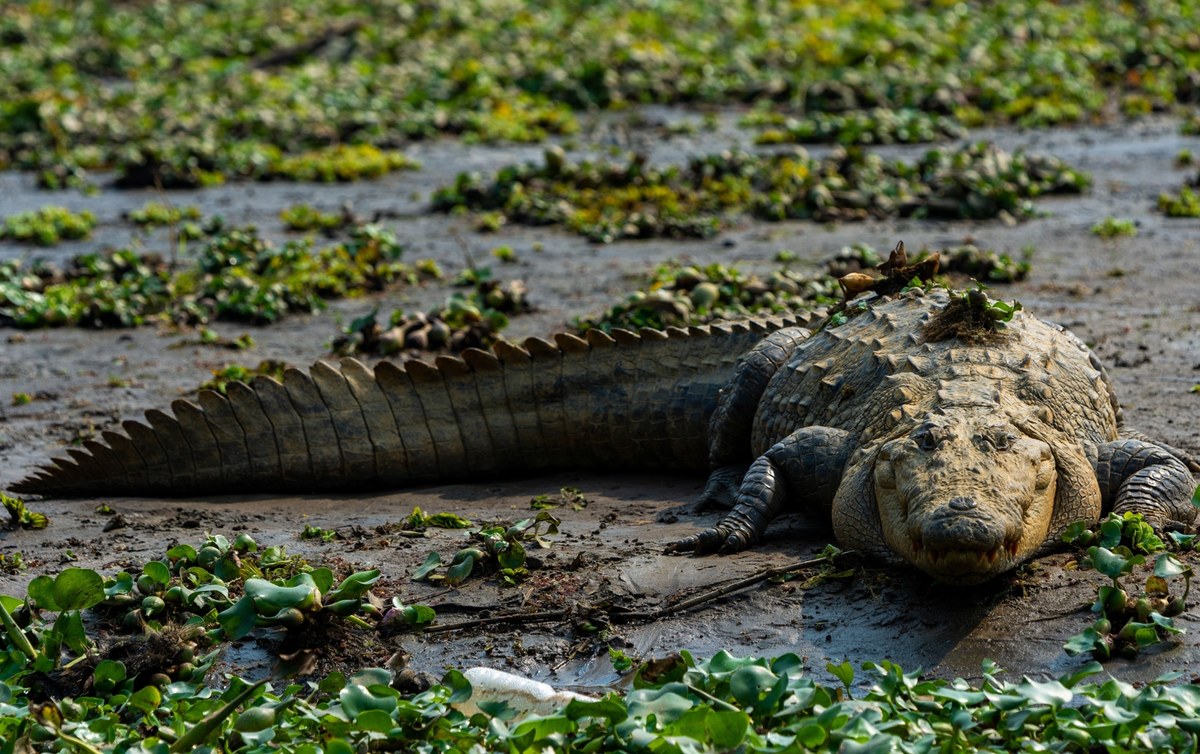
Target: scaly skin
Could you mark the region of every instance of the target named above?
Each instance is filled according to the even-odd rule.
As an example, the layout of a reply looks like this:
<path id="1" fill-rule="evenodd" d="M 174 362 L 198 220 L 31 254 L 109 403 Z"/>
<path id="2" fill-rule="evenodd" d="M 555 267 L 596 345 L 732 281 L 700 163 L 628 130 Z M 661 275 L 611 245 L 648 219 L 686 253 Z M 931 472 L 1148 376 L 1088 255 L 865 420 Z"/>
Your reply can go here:
<path id="1" fill-rule="evenodd" d="M 904 560 L 937 578 L 961 583 L 982 581 L 1016 567 L 1075 520 L 1096 521 L 1104 509 L 1141 512 L 1158 528 L 1171 522 L 1191 524 L 1197 513 L 1189 503 L 1194 482 L 1183 461 L 1164 448 L 1138 439 L 1119 439 L 1119 412 L 1109 382 L 1099 363 L 1078 338 L 1020 311 L 1003 330 L 971 339 L 933 337 L 932 320 L 949 302 L 948 294 L 940 292 L 877 302 L 867 312 L 805 340 L 778 333 L 747 355 L 739 369 L 754 373 L 735 382 L 722 395 L 710 439 L 712 476 L 704 494 L 710 502 L 734 504 L 730 514 L 714 527 L 673 545 L 675 551 L 737 551 L 758 541 L 772 517 L 796 504 L 831 520 L 838 543 L 886 560 Z M 749 469 L 736 490 L 730 469 Z M 747 410 L 753 413 L 746 442 Z"/>
<path id="2" fill-rule="evenodd" d="M 1100 363 L 1075 336 L 1020 311 L 1001 332 L 946 331 L 948 293 L 913 293 L 874 301 L 866 312 L 813 334 L 794 318 L 698 328 L 556 337 L 438 359 L 436 363 L 315 365 L 309 375 L 290 369 L 281 383 L 266 378 L 231 386 L 227 398 L 204 391 L 198 405 L 177 400 L 174 415 L 148 411 L 148 425 L 126 421 L 127 436 L 112 432 L 13 487 L 18 492 L 83 496 L 102 494 L 207 494 L 394 486 L 449 478 L 565 468 L 711 470 L 703 499 L 733 508 L 716 526 L 671 546 L 678 551 L 737 551 L 755 543 L 778 513 L 800 508 L 831 522 L 839 543 L 889 561 L 903 560 L 940 579 L 962 583 L 985 580 L 1019 565 L 1074 520 L 1095 521 L 1105 509 L 1142 512 L 1155 526 L 1193 522 L 1191 474 L 1177 451 L 1122 432 L 1118 407 Z"/>

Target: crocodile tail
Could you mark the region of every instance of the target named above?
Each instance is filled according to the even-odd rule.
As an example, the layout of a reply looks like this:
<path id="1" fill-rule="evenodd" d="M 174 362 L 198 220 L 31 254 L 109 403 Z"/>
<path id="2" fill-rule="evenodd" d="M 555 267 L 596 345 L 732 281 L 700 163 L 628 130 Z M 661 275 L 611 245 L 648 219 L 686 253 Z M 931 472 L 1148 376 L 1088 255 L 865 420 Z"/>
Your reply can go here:
<path id="1" fill-rule="evenodd" d="M 373 369 L 350 358 L 335 366 L 319 361 L 307 372 L 288 368 L 280 382 L 267 377 L 229 385 L 225 395 L 202 390 L 197 401 L 175 400 L 172 413 L 148 410 L 145 422 L 124 421 L 124 433 L 109 432 L 45 466 L 12 487 L 15 492 L 62 496 L 122 495 L 193 495 L 275 491 L 353 490 L 561 468 L 704 469 L 707 457 L 706 428 L 720 389 L 732 374 L 736 360 L 767 333 L 797 323 L 795 319 L 772 319 L 680 329 L 602 332 L 590 331 L 585 338 L 560 333 L 552 342 L 532 337 L 519 346 L 501 342 L 491 352 L 469 348 L 461 357 L 439 356 L 435 361 L 379 362 Z"/>

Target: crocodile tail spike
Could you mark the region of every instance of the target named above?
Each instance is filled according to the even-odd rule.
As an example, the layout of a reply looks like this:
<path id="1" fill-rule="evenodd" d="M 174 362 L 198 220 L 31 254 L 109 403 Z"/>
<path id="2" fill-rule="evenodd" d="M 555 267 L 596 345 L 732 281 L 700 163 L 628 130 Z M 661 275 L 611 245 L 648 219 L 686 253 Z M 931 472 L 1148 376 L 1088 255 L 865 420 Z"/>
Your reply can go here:
<path id="1" fill-rule="evenodd" d="M 737 358 L 773 329 L 807 323 L 805 318 L 779 318 L 762 321 L 662 330 L 588 332 L 584 338 L 562 333 L 549 340 L 531 338 L 518 345 L 500 341 L 491 352 L 470 348 L 459 357 L 439 356 L 434 361 L 380 362 L 373 368 L 351 358 L 336 366 L 319 361 L 307 372 L 288 368 L 280 381 L 261 376 L 248 383 L 230 383 L 224 395 L 205 389 L 195 401 L 176 400 L 169 411 L 149 410 L 144 421 L 124 421 L 124 433 L 108 432 L 46 465 L 11 487 L 16 492 L 61 496 L 238 494 L 255 491 L 303 492 L 388 487 L 456 478 L 562 468 L 594 467 L 704 469 L 707 460 L 706 430 L 719 390 L 732 374 Z"/>

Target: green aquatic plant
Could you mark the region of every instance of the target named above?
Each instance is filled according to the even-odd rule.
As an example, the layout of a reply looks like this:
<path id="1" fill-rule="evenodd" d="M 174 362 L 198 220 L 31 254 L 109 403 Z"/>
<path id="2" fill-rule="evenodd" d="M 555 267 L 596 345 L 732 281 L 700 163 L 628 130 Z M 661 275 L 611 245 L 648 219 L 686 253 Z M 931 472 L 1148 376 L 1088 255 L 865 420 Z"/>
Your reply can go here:
<path id="1" fill-rule="evenodd" d="M 0 229 L 0 239 L 9 239 L 14 241 L 32 243 L 41 246 L 52 246 L 66 240 L 75 240 L 87 238 L 96 224 L 96 216 L 86 209 L 76 214 L 61 206 L 45 206 L 38 210 L 20 213 L 6 217 Z"/>
<path id="2" fill-rule="evenodd" d="M 441 212 L 464 208 L 488 214 L 500 213 L 510 221 L 533 225 L 561 224 L 598 242 L 647 237 L 705 237 L 713 235 L 741 213 L 767 220 L 804 219 L 827 221 L 882 217 L 1021 218 L 1033 215 L 1032 199 L 1045 194 L 1082 192 L 1091 179 L 1054 158 L 1008 153 L 984 142 L 961 148 L 929 151 L 911 164 L 856 150 L 840 151 L 819 160 L 802 150 L 770 155 L 733 152 L 694 158 L 685 166 L 654 167 L 638 154 L 623 162 L 597 160 L 572 163 L 560 148 L 547 149 L 542 162 L 507 166 L 490 179 L 473 173 L 460 173 L 454 183 L 433 193 L 433 208 Z"/>

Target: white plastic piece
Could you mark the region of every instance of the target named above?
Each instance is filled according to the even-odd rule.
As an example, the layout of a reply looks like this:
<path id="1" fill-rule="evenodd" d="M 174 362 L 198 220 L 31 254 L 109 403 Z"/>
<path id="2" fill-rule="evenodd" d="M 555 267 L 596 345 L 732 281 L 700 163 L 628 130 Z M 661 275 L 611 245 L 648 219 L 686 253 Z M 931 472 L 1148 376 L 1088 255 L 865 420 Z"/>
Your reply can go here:
<path id="1" fill-rule="evenodd" d="M 469 700 L 453 705 L 467 717 L 480 711 L 478 704 L 482 702 L 507 702 L 509 707 L 517 712 L 518 716 L 533 715 L 549 715 L 559 710 L 572 700 L 594 701 L 593 697 L 566 690 L 558 690 L 545 683 L 532 680 L 525 677 L 486 667 L 473 667 L 462 672 L 472 686 L 473 692 Z"/>

